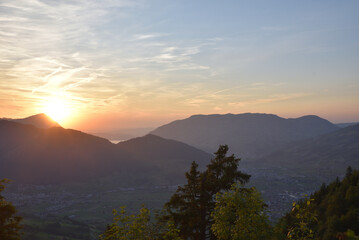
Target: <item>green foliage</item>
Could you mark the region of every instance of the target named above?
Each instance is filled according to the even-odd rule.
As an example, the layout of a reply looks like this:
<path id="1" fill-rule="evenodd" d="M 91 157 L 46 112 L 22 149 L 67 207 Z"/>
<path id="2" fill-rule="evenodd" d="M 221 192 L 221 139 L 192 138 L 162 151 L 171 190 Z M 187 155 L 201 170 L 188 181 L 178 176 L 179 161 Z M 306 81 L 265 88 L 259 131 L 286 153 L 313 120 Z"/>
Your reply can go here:
<path id="1" fill-rule="evenodd" d="M 141 208 L 139 213 L 136 215 L 127 215 L 126 212 L 125 207 L 121 207 L 120 212 L 113 210 L 114 218 L 113 223 L 107 227 L 107 230 L 100 236 L 100 240 L 161 240 L 181 240 L 178 235 L 179 230 L 174 227 L 174 223 L 171 221 L 164 223 L 159 220 L 157 224 L 150 222 L 150 210 L 146 208 Z"/>
<path id="2" fill-rule="evenodd" d="M 230 191 L 222 193 L 217 193 L 216 198 L 216 204 L 212 215 L 214 222 L 211 228 L 215 235 L 220 240 L 233 240 L 250 239 L 254 240 L 271 239 L 272 231 L 265 210 L 266 206 L 260 196 L 260 193 L 254 188 L 243 188 L 241 185 L 233 184 Z"/>
<path id="3" fill-rule="evenodd" d="M 292 213 L 293 213 L 295 217 L 292 226 L 287 234 L 287 238 L 293 240 L 310 240 L 315 239 L 314 235 L 314 231 L 312 229 L 312 225 L 316 223 L 318 221 L 316 215 L 316 214 L 309 210 L 308 210 L 313 199 L 308 199 L 303 203 L 305 204 L 300 205 L 294 202 L 293 204 Z"/>
<path id="4" fill-rule="evenodd" d="M 359 240 L 359 236 L 355 235 L 355 232 L 349 229 L 349 230 L 346 231 L 344 236 L 347 237 L 344 239 L 351 240 Z"/>
<path id="5" fill-rule="evenodd" d="M 187 183 L 183 187 L 179 187 L 168 203 L 166 203 L 165 207 L 168 213 L 167 218 L 173 219 L 176 227 L 180 230 L 180 236 L 186 239 L 200 240 L 209 239 L 216 239 L 216 238 L 211 229 L 213 221 L 211 214 L 215 207 L 215 195 L 219 192 L 229 190 L 232 184 L 238 181 L 241 183 L 245 183 L 249 180 L 250 176 L 239 171 L 238 166 L 240 159 L 234 157 L 234 155 L 226 156 L 228 151 L 228 146 L 224 145 L 225 146 L 220 146 L 218 150 L 205 171 L 200 173 L 198 170 L 198 165 L 193 161 L 190 171 L 186 173 Z"/>
<path id="6" fill-rule="evenodd" d="M 334 240 L 338 239 L 338 236 L 344 236 L 343 233 L 346 233 L 350 228 L 354 235 L 354 236 L 359 234 L 359 170 L 354 170 L 349 167 L 345 177 L 341 182 L 338 178 L 327 186 L 323 184 L 321 188 L 318 191 L 311 195 L 309 202 L 306 200 L 294 205 L 295 210 L 283 217 L 277 227 L 284 233 L 293 231 L 294 228 L 310 235 L 311 239 Z M 313 221 L 315 217 L 318 221 Z"/>
<path id="7" fill-rule="evenodd" d="M 16 212 L 16 210 L 14 206 L 13 206 L 11 202 L 6 201 L 6 199 L 0 194 L 0 239 L 3 240 L 16 240 L 20 239 L 20 231 L 22 227 L 20 225 L 22 218 L 18 216 L 15 216 Z M 0 180 L 0 193 L 5 190 L 5 184 L 9 182 L 9 180 L 5 179 L 1 179 L 3 180 Z"/>

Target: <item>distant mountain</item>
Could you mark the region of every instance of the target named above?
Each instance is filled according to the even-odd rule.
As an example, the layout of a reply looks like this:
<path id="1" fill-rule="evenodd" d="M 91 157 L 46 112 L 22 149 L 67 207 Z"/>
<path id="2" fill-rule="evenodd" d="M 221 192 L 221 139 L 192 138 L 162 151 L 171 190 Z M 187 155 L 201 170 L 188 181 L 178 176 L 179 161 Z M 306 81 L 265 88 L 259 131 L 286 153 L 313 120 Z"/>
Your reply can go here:
<path id="1" fill-rule="evenodd" d="M 351 122 L 349 123 L 337 123 L 336 125 L 341 128 L 342 128 L 355 125 L 358 124 L 359 124 L 359 122 Z"/>
<path id="2" fill-rule="evenodd" d="M 124 185 L 139 184 L 178 184 L 183 182 L 184 172 L 188 170 L 191 162 L 195 160 L 203 164 L 211 159 L 211 155 L 195 148 L 182 143 L 150 135 L 115 145 L 105 139 L 74 130 L 59 127 L 47 128 L 38 128 L 31 125 L 17 123 L 12 121 L 0 120 L 0 178 L 9 178 L 21 183 L 38 183 L 45 184 L 75 181 L 86 181 L 101 177 L 108 177 L 115 174 L 119 183 Z"/>
<path id="3" fill-rule="evenodd" d="M 124 141 L 134 138 L 139 137 L 141 137 L 148 134 L 148 133 L 154 129 L 155 128 L 125 128 L 121 129 L 118 129 L 112 130 L 108 132 L 104 131 L 100 132 L 91 132 L 91 134 L 105 138 L 115 142 Z"/>
<path id="4" fill-rule="evenodd" d="M 321 175 L 330 179 L 334 178 L 339 175 L 343 175 L 346 169 L 349 165 L 355 168 L 359 168 L 359 124 L 347 127 L 331 133 L 307 140 L 287 145 L 286 147 L 263 158 L 258 160 L 258 165 L 265 166 L 291 169 L 290 171 L 300 172 L 315 175 Z"/>
<path id="5" fill-rule="evenodd" d="M 45 114 L 43 113 L 35 115 L 26 118 L 20 119 L 12 119 L 6 118 L 2 120 L 6 120 L 24 124 L 29 124 L 39 128 L 46 128 L 57 127 L 61 127 L 60 124 L 55 121 Z"/>
<path id="6" fill-rule="evenodd" d="M 258 158 L 282 147 L 291 142 L 309 138 L 334 131 L 340 128 L 326 120 L 316 116 L 305 116 L 293 119 L 286 119 L 270 114 L 260 114 L 244 113 L 246 114 L 206 115 L 195 115 L 183 120 L 178 120 L 162 126 L 151 132 L 151 134 L 184 142 L 208 152 L 214 152 L 220 144 L 228 144 L 231 151 L 241 157 L 250 158 Z"/>
<path id="7" fill-rule="evenodd" d="M 151 165 L 162 169 L 165 174 L 178 175 L 183 176 L 184 172 L 179 173 L 178 169 L 189 169 L 191 162 L 195 160 L 200 167 L 205 167 L 209 162 L 212 157 L 212 155 L 181 142 L 165 139 L 161 137 L 150 134 L 145 136 L 136 138 L 123 142 L 118 143 L 117 145 L 119 149 L 140 162 L 144 164 L 148 163 L 151 158 Z"/>

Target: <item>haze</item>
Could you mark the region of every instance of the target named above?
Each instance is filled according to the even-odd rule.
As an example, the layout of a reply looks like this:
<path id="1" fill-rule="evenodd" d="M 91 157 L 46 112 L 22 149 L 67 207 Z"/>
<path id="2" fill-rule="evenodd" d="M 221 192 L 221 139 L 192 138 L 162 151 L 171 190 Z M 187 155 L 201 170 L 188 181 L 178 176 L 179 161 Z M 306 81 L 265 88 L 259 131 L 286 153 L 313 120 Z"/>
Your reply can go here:
<path id="1" fill-rule="evenodd" d="M 283 117 L 298 117 L 303 115 L 314 114 L 335 122 L 350 122 L 359 120 L 359 40 L 359 1 L 233 1 L 111 1 L 69 1 L 5 0 L 0 2 L 0 117 L 19 118 L 42 112 L 56 111 L 61 124 L 66 127 L 91 130 L 157 126 L 170 121 L 196 114 L 258 112 L 278 114 Z"/>

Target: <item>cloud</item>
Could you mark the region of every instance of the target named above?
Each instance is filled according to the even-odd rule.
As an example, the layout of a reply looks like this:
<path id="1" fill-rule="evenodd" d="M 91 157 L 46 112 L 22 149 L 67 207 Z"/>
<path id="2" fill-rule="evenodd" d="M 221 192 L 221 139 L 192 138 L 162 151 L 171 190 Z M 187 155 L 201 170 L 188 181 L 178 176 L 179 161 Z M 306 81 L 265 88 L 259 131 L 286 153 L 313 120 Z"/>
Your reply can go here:
<path id="1" fill-rule="evenodd" d="M 15 89 L 24 88 L 28 90 L 26 94 L 19 94 L 16 98 L 27 99 L 31 98 L 40 101 L 47 96 L 63 94 L 74 99 L 82 99 L 75 96 L 72 91 L 93 81 L 104 74 L 104 69 L 100 63 L 96 61 L 95 57 L 98 52 L 94 51 L 98 46 L 102 38 L 97 29 L 106 22 L 111 11 L 115 8 L 119 9 L 132 5 L 127 1 L 80 1 L 54 1 L 21 0 L 17 1 L 1 1 L 0 6 L 0 53 L 2 57 L 0 64 L 0 84 L 1 88 L 0 92 L 4 97 L 5 91 L 5 86 Z"/>
<path id="2" fill-rule="evenodd" d="M 39 0 L 21 0 L 17 1 L 5 0 L 0 2 L 0 74 L 0 93 L 7 102 L 17 99 L 12 105 L 34 107 L 39 106 L 51 96 L 61 96 L 76 105 L 84 105 L 87 109 L 100 110 L 106 106 L 121 111 L 138 111 L 148 108 L 148 104 L 152 103 L 152 108 L 167 109 L 162 100 L 166 98 L 178 105 L 181 100 L 192 97 L 196 94 L 203 93 L 205 89 L 199 89 L 194 93 L 192 89 L 210 73 L 210 67 L 197 59 L 205 49 L 218 43 L 222 38 L 183 39 L 170 32 L 157 32 L 149 31 L 147 26 L 126 24 L 132 16 L 126 13 L 130 8 L 139 9 L 141 2 L 127 1 L 63 0 L 65 1 Z M 182 82 L 181 75 L 189 72 L 193 73 L 200 72 L 200 78 Z"/>

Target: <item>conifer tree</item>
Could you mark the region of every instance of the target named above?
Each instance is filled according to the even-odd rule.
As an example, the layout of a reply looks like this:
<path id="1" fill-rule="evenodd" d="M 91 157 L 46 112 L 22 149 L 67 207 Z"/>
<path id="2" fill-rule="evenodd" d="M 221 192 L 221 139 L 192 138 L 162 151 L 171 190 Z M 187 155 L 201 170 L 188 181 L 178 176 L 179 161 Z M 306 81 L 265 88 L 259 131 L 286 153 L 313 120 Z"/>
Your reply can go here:
<path id="1" fill-rule="evenodd" d="M 238 166 L 240 159 L 235 157 L 234 155 L 227 156 L 228 149 L 228 145 L 222 145 L 218 150 L 205 171 L 201 173 L 197 170 L 198 166 L 195 162 L 192 163 L 191 170 L 186 174 L 187 184 L 182 187 L 179 187 L 176 192 L 165 206 L 168 213 L 168 217 L 173 219 L 176 226 L 180 231 L 180 236 L 185 239 L 201 240 L 208 239 L 216 239 L 216 238 L 211 229 L 213 221 L 211 214 L 213 212 L 215 205 L 215 196 L 218 192 L 222 192 L 230 189 L 232 184 L 236 182 L 244 183 L 248 181 L 250 176 L 239 171 Z"/>
<path id="2" fill-rule="evenodd" d="M 172 197 L 170 201 L 166 205 L 168 211 L 170 215 L 174 221 L 176 225 L 181 226 L 181 235 L 186 236 L 193 236 L 193 239 L 200 239 L 200 224 L 201 218 L 200 214 L 201 210 L 200 206 L 198 203 L 201 199 L 200 200 L 201 194 L 201 178 L 200 173 L 197 169 L 199 165 L 195 162 L 192 162 L 190 171 L 186 173 L 187 183 L 183 187 L 179 186 L 176 192 Z"/>

